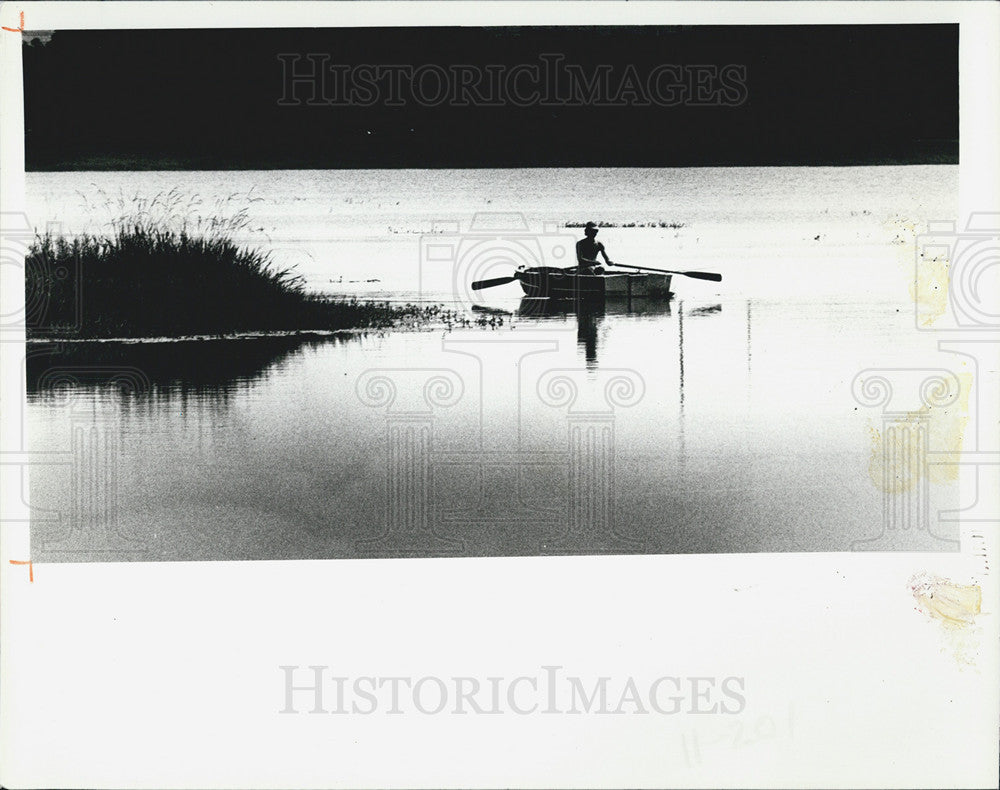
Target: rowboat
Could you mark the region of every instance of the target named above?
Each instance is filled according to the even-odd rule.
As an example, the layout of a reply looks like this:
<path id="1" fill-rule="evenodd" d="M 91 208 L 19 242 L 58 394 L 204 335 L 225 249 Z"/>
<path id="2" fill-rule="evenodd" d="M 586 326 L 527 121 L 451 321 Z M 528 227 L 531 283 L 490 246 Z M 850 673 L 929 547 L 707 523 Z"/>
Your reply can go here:
<path id="1" fill-rule="evenodd" d="M 535 267 L 517 270 L 513 276 L 519 281 L 527 297 L 547 297 L 553 299 L 592 300 L 641 297 L 668 299 L 673 295 L 670 290 L 672 275 L 655 273 L 630 273 L 610 272 L 599 274 L 584 274 L 570 273 L 555 267 Z"/>
<path id="2" fill-rule="evenodd" d="M 563 300 L 590 301 L 623 298 L 631 304 L 632 297 L 648 297 L 652 299 L 670 299 L 673 295 L 670 289 L 672 275 L 676 275 L 713 282 L 721 282 L 722 274 L 708 272 L 667 270 L 614 262 L 614 267 L 636 270 L 640 273 L 623 273 L 607 271 L 600 274 L 584 274 L 553 267 L 521 267 L 512 275 L 475 281 L 470 284 L 473 291 L 500 286 L 519 281 L 527 297 Z"/>

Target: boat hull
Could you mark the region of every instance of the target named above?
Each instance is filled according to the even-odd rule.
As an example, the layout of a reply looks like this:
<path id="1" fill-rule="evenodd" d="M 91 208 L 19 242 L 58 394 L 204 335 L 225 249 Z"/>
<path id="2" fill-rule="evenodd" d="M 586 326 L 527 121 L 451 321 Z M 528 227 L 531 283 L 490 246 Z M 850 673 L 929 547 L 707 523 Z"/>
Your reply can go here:
<path id="1" fill-rule="evenodd" d="M 557 268 L 539 267 L 518 271 L 515 275 L 519 281 L 525 294 L 531 297 L 546 297 L 554 299 L 577 300 L 625 299 L 638 298 L 668 299 L 671 295 L 670 288 L 672 276 L 668 274 L 640 273 L 610 273 L 590 275 L 569 273 Z"/>

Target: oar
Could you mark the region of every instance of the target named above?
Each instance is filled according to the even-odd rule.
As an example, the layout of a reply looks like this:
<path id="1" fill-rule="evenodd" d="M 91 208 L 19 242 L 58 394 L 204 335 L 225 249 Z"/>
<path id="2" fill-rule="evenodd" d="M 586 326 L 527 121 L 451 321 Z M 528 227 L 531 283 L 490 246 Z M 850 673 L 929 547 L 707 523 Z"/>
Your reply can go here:
<path id="1" fill-rule="evenodd" d="M 509 276 L 473 282 L 470 287 L 474 290 L 478 290 L 506 284 L 513 282 L 518 279 L 516 275 L 514 276 Z"/>
<path id="2" fill-rule="evenodd" d="M 686 276 L 692 278 L 706 280 L 716 282 L 721 282 L 723 275 L 716 273 L 692 271 L 679 271 L 658 269 L 654 268 L 616 263 L 610 265 L 621 267 L 632 268 L 633 269 Z"/>

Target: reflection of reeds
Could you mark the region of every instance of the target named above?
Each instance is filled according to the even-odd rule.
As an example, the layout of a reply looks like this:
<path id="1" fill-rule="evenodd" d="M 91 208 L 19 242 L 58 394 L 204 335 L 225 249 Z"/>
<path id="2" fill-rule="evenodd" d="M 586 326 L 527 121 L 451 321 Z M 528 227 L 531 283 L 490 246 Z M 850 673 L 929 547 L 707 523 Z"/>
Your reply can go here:
<path id="1" fill-rule="evenodd" d="M 278 335 L 198 340 L 125 342 L 78 342 L 35 345 L 26 357 L 26 392 L 29 401 L 43 401 L 78 396 L 81 392 L 115 394 L 122 405 L 191 398 L 225 403 L 231 394 L 260 380 L 309 349 L 358 341 L 361 333 L 345 333 L 320 336 L 299 333 L 292 335 Z"/>
<path id="2" fill-rule="evenodd" d="M 37 308 L 28 331 L 71 334 L 88 337 L 210 334 L 270 330 L 318 330 L 386 326 L 422 312 L 416 307 L 331 298 L 306 293 L 301 276 L 273 264 L 270 253 L 260 248 L 240 245 L 235 238 L 262 230 L 250 228 L 247 209 L 211 217 L 191 216 L 193 203 L 174 191 L 149 199 L 133 198 L 131 209 L 102 232 L 70 237 L 48 233 L 36 236 L 25 258 L 25 277 Z"/>

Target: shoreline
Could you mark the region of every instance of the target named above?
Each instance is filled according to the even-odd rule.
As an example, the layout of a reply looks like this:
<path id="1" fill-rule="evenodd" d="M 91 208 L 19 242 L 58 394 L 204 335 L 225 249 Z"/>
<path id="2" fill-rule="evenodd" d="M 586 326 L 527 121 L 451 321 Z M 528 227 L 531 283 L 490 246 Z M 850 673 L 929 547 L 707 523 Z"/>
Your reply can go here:
<path id="1" fill-rule="evenodd" d="M 420 173 L 428 171 L 487 171 L 491 170 L 514 171 L 525 170 L 558 171 L 630 170 L 637 171 L 670 170 L 802 169 L 893 168 L 926 167 L 958 167 L 961 163 L 957 154 L 945 153 L 930 161 L 926 157 L 910 161 L 894 159 L 879 161 L 856 161 L 840 162 L 832 160 L 810 163 L 791 161 L 775 161 L 746 164 L 729 164 L 721 162 L 657 165 L 554 165 L 433 166 L 376 166 L 368 165 L 350 166 L 342 162 L 335 166 L 294 166 L 295 163 L 277 163 L 272 165 L 255 163 L 253 167 L 246 167 L 238 163 L 228 167 L 200 167 L 202 163 L 191 160 L 180 162 L 157 160 L 144 161 L 113 159 L 109 161 L 95 159 L 79 162 L 51 161 L 26 163 L 25 174 L 54 174 L 65 173 L 94 174 L 121 172 L 168 173 L 177 172 L 200 173 L 228 173 L 249 171 L 303 173 L 319 171 L 336 172 L 381 172 L 385 170 Z"/>
<path id="2" fill-rule="evenodd" d="M 319 339 L 356 336 L 372 333 L 395 331 L 432 331 L 445 327 L 430 324 L 418 327 L 414 326 L 366 327 L 329 330 L 266 330 L 219 334 L 198 334 L 174 336 L 157 336 L 81 337 L 69 336 L 25 337 L 25 345 L 38 344 L 89 344 L 106 343 L 129 344 L 159 344 L 191 342 L 229 341 L 252 340 L 286 337 L 312 338 Z"/>
<path id="3" fill-rule="evenodd" d="M 358 329 L 322 330 L 289 330 L 255 331 L 221 334 L 200 334 L 173 336 L 146 336 L 92 337 L 61 336 L 39 337 L 25 337 L 25 344 L 74 343 L 116 343 L 121 344 L 199 342 L 206 341 L 263 339 L 277 337 L 329 337 L 358 334 L 373 330 Z"/>

